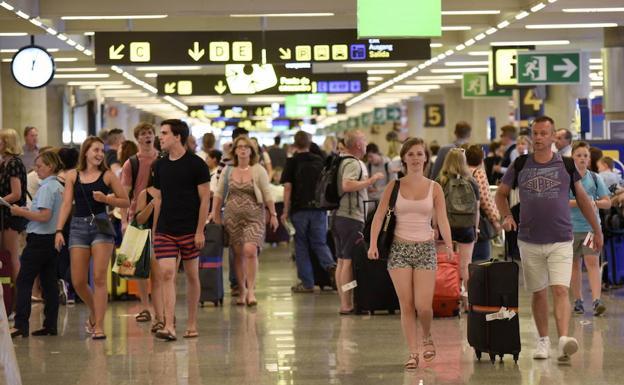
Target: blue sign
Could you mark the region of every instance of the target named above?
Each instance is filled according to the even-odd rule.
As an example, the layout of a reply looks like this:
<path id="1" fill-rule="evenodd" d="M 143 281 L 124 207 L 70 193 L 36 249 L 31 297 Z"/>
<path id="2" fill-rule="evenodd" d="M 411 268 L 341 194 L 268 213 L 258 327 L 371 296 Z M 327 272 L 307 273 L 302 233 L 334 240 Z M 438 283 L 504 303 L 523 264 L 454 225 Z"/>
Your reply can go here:
<path id="1" fill-rule="evenodd" d="M 366 58 L 366 45 L 364 44 L 352 44 L 350 47 L 350 55 L 352 60 L 365 60 Z"/>

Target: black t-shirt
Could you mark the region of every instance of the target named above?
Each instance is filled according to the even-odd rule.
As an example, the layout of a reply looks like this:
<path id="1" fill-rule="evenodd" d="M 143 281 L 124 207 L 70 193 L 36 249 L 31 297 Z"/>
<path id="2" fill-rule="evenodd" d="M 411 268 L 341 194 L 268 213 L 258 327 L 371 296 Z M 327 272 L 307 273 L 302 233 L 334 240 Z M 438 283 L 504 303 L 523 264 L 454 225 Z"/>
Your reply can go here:
<path id="1" fill-rule="evenodd" d="M 290 211 L 317 209 L 315 199 L 315 191 L 324 163 L 323 159 L 318 155 L 308 152 L 294 154 L 292 158 L 287 159 L 280 183 L 292 183 L 291 204 Z"/>
<path id="2" fill-rule="evenodd" d="M 160 190 L 162 199 L 161 208 L 157 226 L 157 232 L 176 236 L 181 235 L 194 234 L 196 230 L 200 206 L 200 199 L 197 187 L 210 181 L 210 174 L 206 163 L 198 156 L 187 151 L 180 159 L 173 161 L 166 156 L 157 160 L 154 169 L 154 175 L 153 184 L 155 188 Z"/>

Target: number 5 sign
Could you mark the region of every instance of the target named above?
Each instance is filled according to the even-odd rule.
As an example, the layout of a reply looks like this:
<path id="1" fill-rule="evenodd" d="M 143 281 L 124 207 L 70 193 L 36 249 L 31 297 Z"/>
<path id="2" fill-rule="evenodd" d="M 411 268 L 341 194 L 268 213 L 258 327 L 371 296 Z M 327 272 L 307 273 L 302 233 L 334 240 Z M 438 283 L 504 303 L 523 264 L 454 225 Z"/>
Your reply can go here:
<path id="1" fill-rule="evenodd" d="M 425 119 L 424 127 L 444 127 L 445 125 L 444 104 L 426 104 L 425 107 Z"/>

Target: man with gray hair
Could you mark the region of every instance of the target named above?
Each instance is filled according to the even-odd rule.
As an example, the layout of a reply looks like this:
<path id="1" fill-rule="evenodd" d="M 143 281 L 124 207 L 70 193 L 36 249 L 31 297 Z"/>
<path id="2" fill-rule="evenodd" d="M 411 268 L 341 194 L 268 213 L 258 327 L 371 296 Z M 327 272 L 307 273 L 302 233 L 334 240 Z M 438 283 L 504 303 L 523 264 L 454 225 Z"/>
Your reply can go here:
<path id="1" fill-rule="evenodd" d="M 365 155 L 367 142 L 365 135 L 361 130 L 348 131 L 344 139 L 346 149 L 342 156 L 346 157 L 341 163 L 338 170 L 338 191 L 340 198 L 339 206 L 332 215 L 332 233 L 334 237 L 338 261 L 335 278 L 340 299 L 340 314 L 350 314 L 354 312 L 352 293 L 343 291 L 341 287 L 353 280 L 352 256 L 353 250 L 359 235 L 363 231 L 365 219 L 364 207 L 363 202 L 368 199 L 367 189 L 377 181 L 386 177 L 381 173 L 376 173 L 370 178 L 365 164 L 360 160 Z"/>
<path id="2" fill-rule="evenodd" d="M 562 156 L 571 157 L 572 153 L 572 133 L 568 129 L 562 128 L 556 131 L 556 135 L 555 146 L 558 154 Z"/>

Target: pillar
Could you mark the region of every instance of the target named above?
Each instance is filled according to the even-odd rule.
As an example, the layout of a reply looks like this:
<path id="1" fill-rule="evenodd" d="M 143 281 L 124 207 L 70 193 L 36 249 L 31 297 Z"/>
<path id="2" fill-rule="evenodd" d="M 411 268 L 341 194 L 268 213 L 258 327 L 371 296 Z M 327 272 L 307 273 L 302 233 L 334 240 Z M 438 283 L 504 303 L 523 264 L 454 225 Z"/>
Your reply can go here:
<path id="1" fill-rule="evenodd" d="M 615 120 L 624 120 L 624 93 L 621 91 L 624 87 L 624 57 L 624 27 L 604 28 L 604 47 L 602 51 L 604 97 L 604 109 L 606 121 Z"/>

